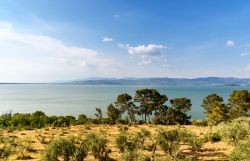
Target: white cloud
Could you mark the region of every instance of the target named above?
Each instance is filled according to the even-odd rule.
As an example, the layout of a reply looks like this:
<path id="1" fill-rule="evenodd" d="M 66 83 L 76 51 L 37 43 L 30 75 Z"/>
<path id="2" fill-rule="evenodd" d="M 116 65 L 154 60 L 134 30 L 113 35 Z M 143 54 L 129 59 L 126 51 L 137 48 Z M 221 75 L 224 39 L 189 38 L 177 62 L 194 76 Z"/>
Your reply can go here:
<path id="1" fill-rule="evenodd" d="M 113 38 L 108 37 L 104 37 L 102 41 L 105 42 L 112 42 L 113 40 Z"/>
<path id="2" fill-rule="evenodd" d="M 229 40 L 226 42 L 226 46 L 229 47 L 234 47 L 235 46 L 235 42 L 231 40 Z"/>
<path id="3" fill-rule="evenodd" d="M 46 35 L 40 35 L 17 32 L 11 23 L 7 22 L 0 21 L 0 55 L 1 59 L 0 64 L 0 82 L 9 81 L 30 81 L 35 82 L 43 80 L 48 81 L 64 79 L 66 78 L 71 79 L 86 77 L 86 76 L 94 71 L 108 70 L 112 68 L 116 68 L 120 67 L 117 62 L 111 59 L 106 58 L 102 58 L 100 54 L 95 50 L 66 44 L 62 41 L 51 37 Z"/>
<path id="4" fill-rule="evenodd" d="M 119 47 L 124 49 L 128 50 L 128 53 L 132 56 L 136 56 L 140 58 L 140 63 L 139 61 L 138 65 L 147 65 L 152 63 L 156 61 L 161 61 L 164 65 L 165 67 L 169 67 L 166 64 L 167 61 L 166 60 L 163 56 L 161 52 L 162 49 L 169 48 L 163 45 L 151 44 L 145 45 L 131 46 L 128 44 L 118 44 Z"/>
<path id="5" fill-rule="evenodd" d="M 134 55 L 159 55 L 160 53 L 160 49 L 167 48 L 166 46 L 153 44 L 145 45 L 139 45 L 134 47 L 127 44 L 123 45 L 124 44 L 120 44 L 120 47 L 127 48 L 129 53 L 129 54 Z"/>
<path id="6" fill-rule="evenodd" d="M 250 54 L 250 52 L 243 52 L 239 55 L 244 56 L 249 56 Z"/>

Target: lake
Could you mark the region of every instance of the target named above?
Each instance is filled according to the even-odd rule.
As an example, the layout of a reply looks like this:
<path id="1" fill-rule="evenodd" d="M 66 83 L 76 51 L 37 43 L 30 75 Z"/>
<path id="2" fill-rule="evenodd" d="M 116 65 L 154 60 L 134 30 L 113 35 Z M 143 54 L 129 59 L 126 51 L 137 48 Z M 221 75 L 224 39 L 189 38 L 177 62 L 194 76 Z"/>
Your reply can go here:
<path id="1" fill-rule="evenodd" d="M 108 104 L 113 102 L 118 94 L 126 92 L 133 96 L 137 89 L 148 88 L 156 88 L 161 93 L 167 95 L 169 99 L 177 97 L 186 97 L 191 99 L 192 105 L 192 109 L 190 112 L 192 118 L 199 119 L 204 118 L 203 109 L 200 105 L 204 97 L 211 93 L 216 93 L 223 97 L 227 102 L 227 99 L 232 90 L 237 89 L 245 89 L 250 90 L 250 86 L 178 86 L 156 85 L 83 85 L 61 84 L 0 84 L 0 113 L 12 111 L 13 112 L 33 112 L 39 110 L 43 111 L 49 115 L 72 115 L 76 116 L 82 113 L 92 116 L 94 115 L 96 107 L 101 107 L 105 111 Z"/>

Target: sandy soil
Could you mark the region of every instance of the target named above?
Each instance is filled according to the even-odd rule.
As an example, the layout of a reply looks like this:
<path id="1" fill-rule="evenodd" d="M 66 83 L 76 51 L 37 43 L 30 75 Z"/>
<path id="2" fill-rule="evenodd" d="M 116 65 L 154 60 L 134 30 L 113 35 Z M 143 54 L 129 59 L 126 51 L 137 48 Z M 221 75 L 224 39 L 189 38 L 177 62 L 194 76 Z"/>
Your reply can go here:
<path id="1" fill-rule="evenodd" d="M 75 136 L 80 135 L 84 135 L 90 133 L 102 134 L 106 135 L 109 141 L 108 147 L 112 149 L 111 157 L 115 159 L 119 160 L 120 156 L 119 150 L 115 146 L 115 139 L 119 132 L 119 125 L 90 125 L 90 128 L 87 128 L 82 125 L 77 126 L 72 126 L 68 128 L 47 128 L 36 130 L 32 130 L 16 131 L 12 132 L 8 131 L 3 131 L 3 135 L 20 138 L 18 139 L 22 140 L 26 140 L 31 146 L 33 150 L 27 154 L 33 158 L 29 160 L 36 161 L 41 160 L 43 151 L 46 145 L 41 143 L 38 138 L 38 135 L 46 137 L 46 141 L 48 141 L 52 138 L 59 137 L 65 137 L 74 135 Z M 221 141 L 222 142 L 213 143 L 207 142 L 199 152 L 193 153 L 190 150 L 186 145 L 181 145 L 181 150 L 185 153 L 192 155 L 198 156 L 198 160 L 226 160 L 228 154 L 232 151 L 233 147 Z M 208 127 L 195 126 L 191 125 L 183 126 L 178 126 L 148 125 L 133 125 L 128 128 L 128 132 L 134 132 L 139 131 L 143 128 L 149 130 L 154 134 L 157 128 L 171 129 L 172 128 L 180 128 L 189 130 L 193 132 L 202 137 L 207 131 Z M 11 161 L 16 160 L 17 155 L 13 155 L 7 160 Z M 90 155 L 86 160 L 94 160 Z M 161 154 L 160 150 L 158 150 L 157 153 Z"/>

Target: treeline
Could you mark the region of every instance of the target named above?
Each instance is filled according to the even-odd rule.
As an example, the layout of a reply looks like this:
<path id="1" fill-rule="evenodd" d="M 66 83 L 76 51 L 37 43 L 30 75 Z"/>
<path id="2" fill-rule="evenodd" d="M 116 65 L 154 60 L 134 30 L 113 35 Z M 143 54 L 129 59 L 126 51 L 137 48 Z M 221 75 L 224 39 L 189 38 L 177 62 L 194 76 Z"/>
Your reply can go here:
<path id="1" fill-rule="evenodd" d="M 250 93 L 246 90 L 235 90 L 230 94 L 227 105 L 222 98 L 216 94 L 211 94 L 205 97 L 202 102 L 202 106 L 207 117 L 207 120 L 202 120 L 198 121 L 196 120 L 190 121 L 191 117 L 187 114 L 191 109 L 191 100 L 187 98 L 174 98 L 169 100 L 167 96 L 159 93 L 156 89 L 141 89 L 136 91 L 134 97 L 133 97 L 126 93 L 118 95 L 115 101 L 107 106 L 107 118 L 103 117 L 103 113 L 101 108 L 96 108 L 96 118 L 88 118 L 85 114 L 81 114 L 76 118 L 72 116 L 47 116 L 44 112 L 38 111 L 31 113 L 5 113 L 0 116 L 0 127 L 35 128 L 41 128 L 47 126 L 63 127 L 72 125 L 89 123 L 100 124 L 104 123 L 109 124 L 121 123 L 124 124 L 138 124 L 149 123 L 169 125 L 180 124 L 200 124 L 204 125 L 211 124 L 213 125 L 221 122 L 230 120 L 244 116 L 249 116 L 250 102 Z"/>
<path id="2" fill-rule="evenodd" d="M 175 124 L 190 124 L 191 117 L 187 113 L 191 108 L 192 104 L 190 99 L 186 98 L 175 98 L 170 100 L 170 106 L 167 105 L 168 97 L 159 93 L 156 89 L 142 89 L 136 91 L 134 98 L 126 93 L 118 95 L 114 103 L 107 105 L 107 111 L 108 117 L 112 123 L 119 122 L 124 114 L 126 122 L 137 122 L 136 116 L 140 116 L 143 118 L 140 121 L 158 124 L 174 125 Z M 195 124 L 201 124 L 203 125 L 210 124 L 214 125 L 224 121 L 235 119 L 240 117 L 249 116 L 250 102 L 250 95 L 249 91 L 245 90 L 235 90 L 230 94 L 227 105 L 224 101 L 223 98 L 216 94 L 210 94 L 204 98 L 201 105 L 204 109 L 204 112 L 207 117 L 207 120 L 199 120 L 201 121 L 193 120 L 192 123 Z M 102 114 L 101 109 L 97 108 L 97 112 L 96 116 L 101 120 Z"/>
<path id="3" fill-rule="evenodd" d="M 241 117 L 247 117 L 249 116 L 250 102 L 250 94 L 248 90 L 233 90 L 228 99 L 227 103 L 224 102 L 223 98 L 216 94 L 211 94 L 207 96 L 203 99 L 202 106 L 204 109 L 204 113 L 206 114 L 208 123 L 214 125 L 215 125 L 221 122 L 228 121 Z"/>

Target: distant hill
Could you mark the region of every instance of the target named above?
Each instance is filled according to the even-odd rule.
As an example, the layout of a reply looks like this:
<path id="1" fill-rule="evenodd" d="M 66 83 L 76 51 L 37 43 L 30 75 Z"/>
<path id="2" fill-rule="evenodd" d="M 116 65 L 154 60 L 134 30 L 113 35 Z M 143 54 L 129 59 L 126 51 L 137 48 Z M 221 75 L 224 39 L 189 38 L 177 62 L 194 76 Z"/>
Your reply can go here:
<path id="1" fill-rule="evenodd" d="M 124 78 L 120 79 L 112 78 L 95 78 L 83 80 L 78 80 L 67 82 L 73 84 L 103 85 L 109 85 L 107 84 L 114 85 L 222 85 L 233 86 L 246 85 L 250 85 L 250 78 L 239 78 L 227 77 L 229 78 L 215 77 L 195 78 L 191 79 L 185 78 L 169 78 L 165 77 L 167 78 Z"/>

